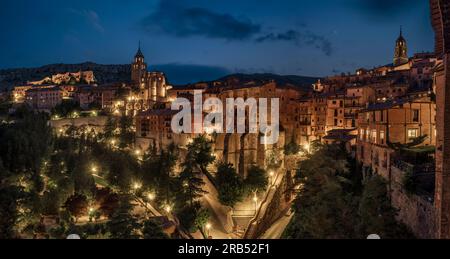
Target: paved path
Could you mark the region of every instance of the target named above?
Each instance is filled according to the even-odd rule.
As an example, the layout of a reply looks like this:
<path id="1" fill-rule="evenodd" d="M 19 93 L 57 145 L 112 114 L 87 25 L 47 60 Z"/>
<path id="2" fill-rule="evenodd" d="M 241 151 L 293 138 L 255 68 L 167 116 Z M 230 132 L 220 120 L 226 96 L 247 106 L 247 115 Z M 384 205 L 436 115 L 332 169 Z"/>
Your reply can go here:
<path id="1" fill-rule="evenodd" d="M 288 212 L 288 213 L 279 219 L 274 223 L 272 225 L 260 238 L 261 239 L 280 239 L 284 231 L 293 217 L 294 213 L 292 213 Z"/>

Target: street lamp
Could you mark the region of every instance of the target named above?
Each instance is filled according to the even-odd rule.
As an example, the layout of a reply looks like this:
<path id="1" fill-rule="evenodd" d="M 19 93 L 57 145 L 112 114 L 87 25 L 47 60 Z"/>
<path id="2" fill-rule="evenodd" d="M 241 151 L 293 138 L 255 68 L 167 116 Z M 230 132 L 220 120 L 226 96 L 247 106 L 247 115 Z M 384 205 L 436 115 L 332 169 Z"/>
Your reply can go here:
<path id="1" fill-rule="evenodd" d="M 171 213 L 172 209 L 173 208 L 169 205 L 166 205 L 165 210 L 167 213 Z"/>
<path id="2" fill-rule="evenodd" d="M 205 225 L 206 231 L 207 233 L 206 234 L 209 239 L 210 234 L 210 230 L 212 226 L 209 222 Z"/>
<path id="3" fill-rule="evenodd" d="M 132 187 L 133 187 L 134 190 L 138 190 L 139 189 L 142 187 L 142 184 L 138 182 L 135 182 Z"/>
<path id="4" fill-rule="evenodd" d="M 148 193 L 147 198 L 151 201 L 153 201 L 155 198 L 155 194 L 151 192 L 152 193 Z"/>
<path id="5" fill-rule="evenodd" d="M 254 194 L 253 200 L 255 203 L 255 216 L 257 212 L 258 198 L 256 194 L 256 191 Z"/>
<path id="6" fill-rule="evenodd" d="M 95 174 L 96 172 L 97 174 L 98 169 L 97 171 L 97 167 L 93 166 L 92 165 L 91 172 Z"/>
<path id="7" fill-rule="evenodd" d="M 304 148 L 309 154 L 310 150 L 310 144 L 305 144 L 304 147 Z"/>

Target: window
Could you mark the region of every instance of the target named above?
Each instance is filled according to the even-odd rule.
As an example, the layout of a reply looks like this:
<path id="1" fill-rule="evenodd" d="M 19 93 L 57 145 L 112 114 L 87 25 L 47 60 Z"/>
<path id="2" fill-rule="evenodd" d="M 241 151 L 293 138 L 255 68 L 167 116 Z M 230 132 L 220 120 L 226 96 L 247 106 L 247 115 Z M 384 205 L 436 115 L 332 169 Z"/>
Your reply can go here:
<path id="1" fill-rule="evenodd" d="M 376 130 L 372 130 L 371 135 L 371 141 L 372 143 L 376 143 L 377 133 L 377 131 Z"/>
<path id="2" fill-rule="evenodd" d="M 412 121 L 415 122 L 419 122 L 419 110 L 417 109 L 413 109 L 412 112 Z"/>
<path id="3" fill-rule="evenodd" d="M 382 109 L 380 112 L 380 122 L 384 122 L 384 112 Z"/>
<path id="4" fill-rule="evenodd" d="M 408 129 L 408 138 L 410 139 L 417 138 L 418 136 L 418 129 Z"/>
<path id="5" fill-rule="evenodd" d="M 380 144 L 384 145 L 385 143 L 385 132 L 384 131 L 380 131 Z"/>
<path id="6" fill-rule="evenodd" d="M 360 140 L 362 140 L 363 142 L 364 138 L 364 129 L 361 129 L 360 132 Z"/>

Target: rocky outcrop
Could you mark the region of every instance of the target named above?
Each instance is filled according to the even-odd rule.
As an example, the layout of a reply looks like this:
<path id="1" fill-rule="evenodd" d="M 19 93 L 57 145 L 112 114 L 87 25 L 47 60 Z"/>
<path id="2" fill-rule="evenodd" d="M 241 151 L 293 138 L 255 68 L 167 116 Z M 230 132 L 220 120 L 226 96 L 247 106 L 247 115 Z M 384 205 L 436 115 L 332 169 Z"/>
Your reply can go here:
<path id="1" fill-rule="evenodd" d="M 84 63 L 76 64 L 53 64 L 35 68 L 26 68 L 8 69 L 0 70 L 0 88 L 5 89 L 13 86 L 25 84 L 29 81 L 37 81 L 47 77 L 52 77 L 52 75 L 70 72 L 75 73 L 81 71 L 93 71 L 96 79 L 99 84 L 106 84 L 120 82 L 129 82 L 131 77 L 131 65 L 105 65 L 88 62 Z"/>

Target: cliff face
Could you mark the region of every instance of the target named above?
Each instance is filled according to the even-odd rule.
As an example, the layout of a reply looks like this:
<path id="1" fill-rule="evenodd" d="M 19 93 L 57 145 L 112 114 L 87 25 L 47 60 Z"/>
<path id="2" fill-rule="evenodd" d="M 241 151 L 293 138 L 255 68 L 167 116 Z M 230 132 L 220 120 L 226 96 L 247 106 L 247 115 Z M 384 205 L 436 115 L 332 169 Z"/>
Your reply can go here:
<path id="1" fill-rule="evenodd" d="M 131 75 L 130 65 L 104 65 L 87 62 L 86 63 L 76 64 L 53 64 L 35 68 L 24 68 L 0 70 L 0 90 L 7 88 L 11 88 L 12 86 L 24 84 L 28 81 L 34 81 L 41 80 L 46 77 L 50 77 L 55 74 L 70 72 L 89 71 L 93 71 L 96 79 L 99 84 L 104 84 L 118 82 L 129 82 Z"/>

